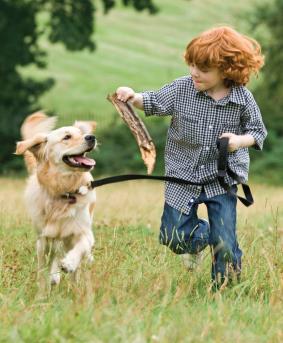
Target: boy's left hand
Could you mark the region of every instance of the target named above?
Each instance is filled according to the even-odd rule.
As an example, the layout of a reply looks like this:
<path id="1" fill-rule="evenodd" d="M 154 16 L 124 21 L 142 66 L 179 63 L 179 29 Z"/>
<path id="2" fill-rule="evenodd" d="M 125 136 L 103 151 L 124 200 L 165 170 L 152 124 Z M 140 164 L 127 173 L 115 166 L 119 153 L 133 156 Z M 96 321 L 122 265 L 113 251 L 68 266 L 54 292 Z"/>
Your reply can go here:
<path id="1" fill-rule="evenodd" d="M 220 137 L 220 138 L 227 137 L 229 138 L 228 149 L 229 152 L 233 152 L 237 150 L 242 147 L 242 137 L 238 135 L 231 133 L 223 133 Z"/>

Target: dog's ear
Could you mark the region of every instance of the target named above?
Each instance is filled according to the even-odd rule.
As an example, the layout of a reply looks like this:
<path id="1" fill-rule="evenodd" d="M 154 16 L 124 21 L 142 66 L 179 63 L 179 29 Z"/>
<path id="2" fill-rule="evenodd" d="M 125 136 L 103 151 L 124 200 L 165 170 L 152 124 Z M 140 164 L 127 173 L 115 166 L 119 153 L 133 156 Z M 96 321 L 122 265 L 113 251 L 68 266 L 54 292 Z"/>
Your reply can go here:
<path id="1" fill-rule="evenodd" d="M 34 154 L 36 158 L 38 158 L 42 155 L 43 149 L 44 146 L 47 141 L 47 135 L 45 134 L 38 134 L 33 137 L 33 138 L 18 142 L 17 145 L 15 154 L 17 155 L 21 155 L 25 153 L 28 150 Z"/>
<path id="2" fill-rule="evenodd" d="M 27 117 L 24 122 L 21 128 L 21 134 L 24 140 L 32 138 L 37 134 L 40 133 L 44 133 L 46 134 L 52 131 L 56 125 L 57 117 L 53 116 L 54 117 L 49 117 L 42 112 L 40 111 L 32 114 Z"/>
<path id="3" fill-rule="evenodd" d="M 72 125 L 75 127 L 79 129 L 80 129 L 83 134 L 90 134 L 94 132 L 96 128 L 97 123 L 94 121 L 77 121 Z"/>

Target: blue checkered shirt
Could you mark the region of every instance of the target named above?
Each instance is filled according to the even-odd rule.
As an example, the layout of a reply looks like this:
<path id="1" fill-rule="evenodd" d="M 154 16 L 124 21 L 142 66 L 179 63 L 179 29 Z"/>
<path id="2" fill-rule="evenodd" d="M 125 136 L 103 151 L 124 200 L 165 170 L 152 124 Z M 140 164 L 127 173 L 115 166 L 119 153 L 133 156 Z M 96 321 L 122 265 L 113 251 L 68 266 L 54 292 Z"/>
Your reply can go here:
<path id="1" fill-rule="evenodd" d="M 217 161 L 218 157 L 217 140 L 223 132 L 228 132 L 240 135 L 249 134 L 253 136 L 255 140 L 254 148 L 258 150 L 262 149 L 267 132 L 262 120 L 260 111 L 250 91 L 245 86 L 232 86 L 230 93 L 225 97 L 217 101 L 212 98 L 204 91 L 195 90 L 191 76 L 185 76 L 178 79 L 156 91 L 142 92 L 144 111 L 147 116 L 155 115 L 162 116 L 171 115 L 171 122 L 168 132 L 165 150 L 165 175 L 179 178 L 198 183 L 210 183 L 204 186 L 204 190 L 208 198 L 225 193 L 225 190 L 221 187 L 217 178 Z M 168 204 L 188 215 L 195 200 L 201 194 L 201 186 L 181 185 L 167 181 L 165 189 L 165 199 Z M 229 167 L 246 183 L 248 179 L 249 159 L 248 148 L 241 148 L 233 152 L 229 153 L 228 160 Z M 227 176 L 225 181 L 230 185 L 237 183 L 231 177 Z"/>

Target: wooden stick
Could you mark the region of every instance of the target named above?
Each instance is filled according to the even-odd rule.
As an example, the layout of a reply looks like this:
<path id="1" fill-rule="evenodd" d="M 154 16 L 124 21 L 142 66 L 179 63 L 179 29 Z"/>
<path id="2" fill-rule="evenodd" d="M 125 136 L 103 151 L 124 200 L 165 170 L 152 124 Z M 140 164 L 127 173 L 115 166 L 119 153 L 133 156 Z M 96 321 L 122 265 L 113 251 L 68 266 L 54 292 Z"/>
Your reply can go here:
<path id="1" fill-rule="evenodd" d="M 107 96 L 107 98 L 114 106 L 124 121 L 130 129 L 134 136 L 136 140 L 140 150 L 142 158 L 147 168 L 147 174 L 152 174 L 155 164 L 156 156 L 156 150 L 153 142 L 144 124 L 140 118 L 135 112 L 132 106 L 128 103 L 123 102 L 117 98 L 116 94 L 112 94 Z"/>

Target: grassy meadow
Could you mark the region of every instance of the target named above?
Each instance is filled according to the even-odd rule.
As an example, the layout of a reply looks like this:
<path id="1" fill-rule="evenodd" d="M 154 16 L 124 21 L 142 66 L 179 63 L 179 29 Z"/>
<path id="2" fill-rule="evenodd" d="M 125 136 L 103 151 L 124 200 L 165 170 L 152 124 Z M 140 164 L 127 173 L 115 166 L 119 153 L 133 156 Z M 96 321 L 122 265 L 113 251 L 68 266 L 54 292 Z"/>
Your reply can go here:
<path id="1" fill-rule="evenodd" d="M 210 276 L 210 253 L 206 248 L 204 262 L 196 273 L 188 273 L 184 268 L 179 257 L 158 243 L 159 220 L 163 204 L 163 183 L 149 181 L 131 182 L 105 186 L 97 190 L 98 198 L 93 229 L 96 237 L 95 260 L 93 266 L 84 266 L 79 282 L 75 285 L 68 276 L 64 276 L 60 285 L 44 298 L 37 298 L 35 241 L 36 237 L 25 211 L 22 198 L 25 180 L 1 179 L 0 214 L 0 342 L 231 342 L 282 342 L 283 258 L 282 252 L 283 234 L 283 188 L 252 184 L 256 203 L 251 209 L 238 205 L 238 233 L 240 245 L 244 251 L 242 281 L 214 297 L 208 291 Z M 206 216 L 205 207 L 200 206 L 199 216 Z"/>
<path id="2" fill-rule="evenodd" d="M 161 10 L 155 17 L 146 13 L 137 13 L 132 9 L 125 9 L 121 5 L 105 16 L 102 12 L 99 1 L 94 1 L 97 7 L 94 39 L 98 48 L 94 53 L 89 51 L 71 52 L 66 51 L 61 44 L 53 45 L 43 38 L 39 44 L 49 53 L 46 60 L 48 65 L 46 69 L 39 70 L 32 67 L 24 69 L 26 74 L 38 78 L 52 77 L 57 82 L 54 88 L 43 96 L 41 100 L 42 108 L 57 113 L 64 123 L 77 118 L 90 118 L 98 121 L 98 128 L 106 126 L 110 123 L 113 115 L 117 116 L 112 106 L 106 99 L 107 94 L 115 91 L 118 86 L 126 85 L 132 87 L 137 91 L 160 88 L 164 84 L 188 73 L 188 68 L 183 59 L 183 53 L 187 44 L 196 34 L 217 24 L 228 24 L 233 26 L 244 33 L 251 34 L 247 18 L 255 5 L 263 1 L 257 0 L 224 1 L 220 0 L 179 0 L 175 1 L 167 0 L 154 0 Z M 47 17 L 43 15 L 40 18 L 43 27 Z"/>
<path id="3" fill-rule="evenodd" d="M 213 296 L 208 292 L 210 277 L 210 251 L 205 249 L 205 260 L 196 273 L 188 273 L 183 267 L 179 257 L 158 243 L 159 223 L 163 205 L 163 186 L 161 182 L 143 181 L 122 183 L 98 188 L 98 199 L 93 227 L 96 239 L 93 265 L 83 267 L 79 283 L 73 283 L 68 275 L 63 276 L 61 284 L 42 298 L 37 298 L 36 271 L 35 234 L 23 204 L 24 179 L 0 177 L 0 342 L 52 343 L 57 342 L 124 342 L 142 343 L 151 342 L 173 343 L 187 342 L 283 342 L 282 304 L 283 300 L 283 256 L 282 252 L 283 234 L 283 188 L 256 183 L 251 184 L 256 203 L 249 210 L 240 204 L 238 208 L 238 234 L 240 245 L 244 253 L 242 279 L 240 283 L 222 293 Z M 190 0 L 153 0 L 160 8 L 159 16 L 151 16 L 146 13 L 138 14 L 131 9 L 118 8 L 104 16 L 97 0 L 96 31 L 94 35 L 97 46 L 95 53 L 85 51 L 73 53 L 67 51 L 59 44 L 53 46 L 43 38 L 40 43 L 48 52 L 48 67 L 40 71 L 31 66 L 22 72 L 37 78 L 54 77 L 56 86 L 41 98 L 41 108 L 58 113 L 61 123 L 69 123 L 76 119 L 95 119 L 98 123 L 98 128 L 107 128 L 117 114 L 105 98 L 119 86 L 124 85 L 132 86 L 135 90 L 154 89 L 188 72 L 182 56 L 186 44 L 197 33 L 219 23 L 229 24 L 245 33 L 250 33 L 245 14 L 262 0 Z M 206 217 L 206 210 L 201 205 L 199 215 Z M 43 26 L 46 19 L 44 14 L 39 18 Z M 259 81 L 253 80 L 251 88 Z M 99 153 L 104 153 L 102 143 Z M 150 119 L 147 123 L 150 131 Z"/>

